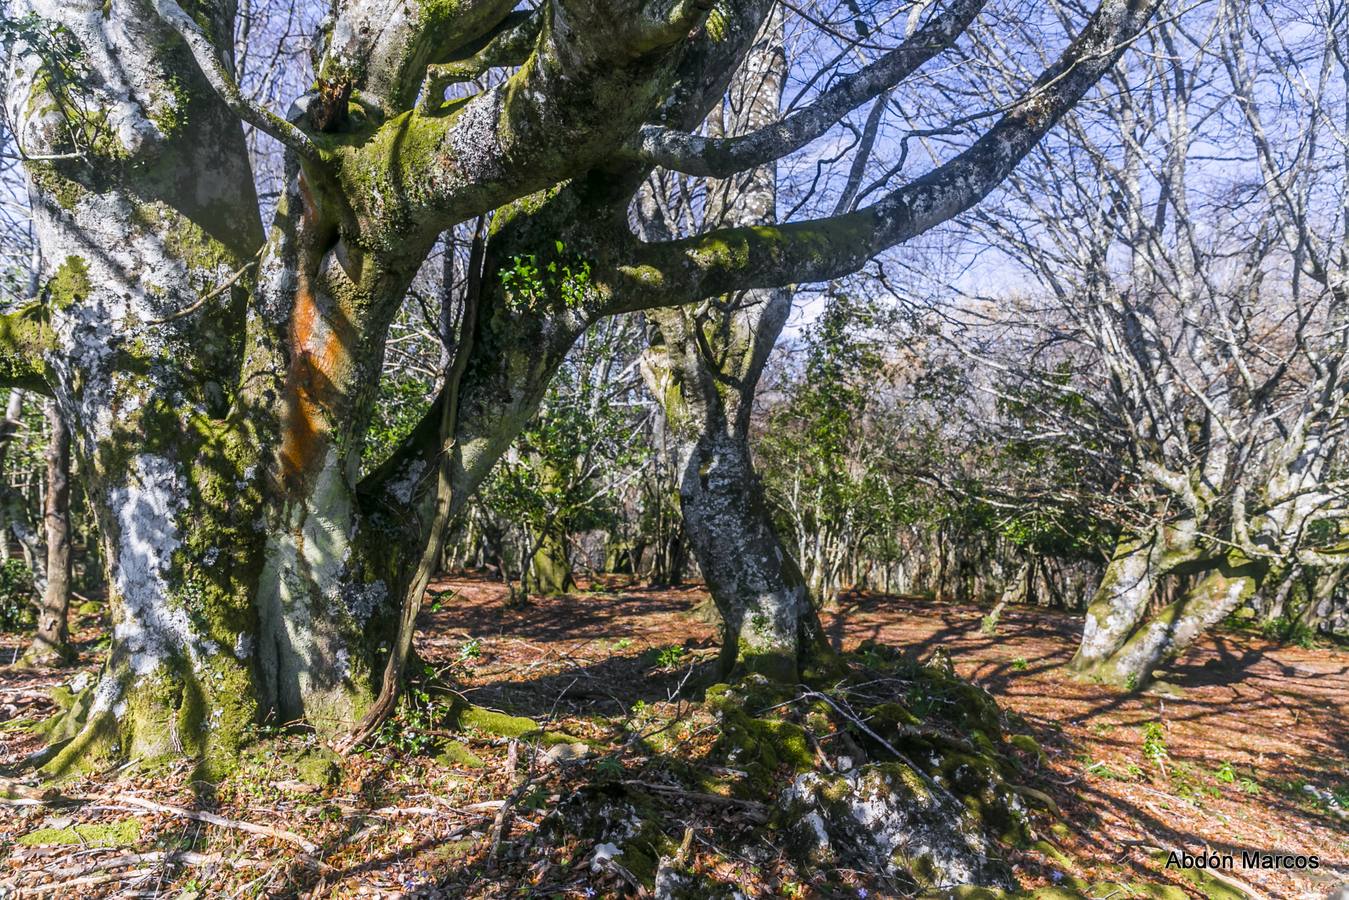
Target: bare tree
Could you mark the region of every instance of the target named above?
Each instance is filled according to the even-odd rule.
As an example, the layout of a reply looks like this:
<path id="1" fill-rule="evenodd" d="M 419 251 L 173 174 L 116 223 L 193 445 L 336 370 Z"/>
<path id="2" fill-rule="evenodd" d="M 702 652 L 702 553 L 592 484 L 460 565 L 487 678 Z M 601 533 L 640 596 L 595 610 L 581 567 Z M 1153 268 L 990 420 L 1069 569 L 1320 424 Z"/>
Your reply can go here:
<path id="1" fill-rule="evenodd" d="M 1005 367 L 1024 395 L 1039 393 L 1041 441 L 1071 440 L 1125 461 L 1119 492 L 1094 504 L 1114 524 L 1120 535 L 1088 614 L 1074 668 L 1088 678 L 1134 687 L 1258 591 L 1304 565 L 1332 564 L 1339 555 L 1325 545 L 1344 515 L 1343 488 L 1330 477 L 1343 429 L 1345 395 L 1344 242 L 1337 237 L 1346 190 L 1343 135 L 1349 122 L 1330 76 L 1343 64 L 1343 8 L 1328 4 L 1308 12 L 1315 28 L 1276 92 L 1256 88 L 1245 40 L 1259 31 L 1244 4 L 1165 15 L 1134 58 L 1113 70 L 1101 103 L 1077 111 L 1058 140 L 1040 148 L 1035 165 L 1010 179 L 1014 213 L 980 212 L 982 228 L 1027 266 L 1043 293 L 1021 309 L 1004 306 L 984 324 L 1031 367 Z M 1262 97 L 1299 95 L 1299 81 L 1309 70 L 1318 81 L 1282 110 L 1287 128 L 1275 148 L 1261 121 Z M 1166 580 L 1184 574 L 1191 586 L 1152 616 L 1148 607 Z"/>

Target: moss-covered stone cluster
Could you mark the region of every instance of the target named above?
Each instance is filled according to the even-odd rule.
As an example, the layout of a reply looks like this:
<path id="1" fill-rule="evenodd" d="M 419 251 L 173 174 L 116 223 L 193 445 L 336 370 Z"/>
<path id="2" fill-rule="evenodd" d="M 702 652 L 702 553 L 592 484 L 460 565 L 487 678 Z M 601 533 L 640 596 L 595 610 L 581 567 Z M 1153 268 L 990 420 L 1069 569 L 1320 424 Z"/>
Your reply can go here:
<path id="1" fill-rule="evenodd" d="M 888 647 L 870 644 L 835 659 L 831 673 L 851 670 L 851 675 L 829 679 L 830 689 L 813 691 L 752 675 L 733 685 L 719 684 L 707 689 L 706 700 L 721 728 L 712 756 L 725 766 L 746 773 L 729 786 L 737 796 L 770 804 L 777 810 L 768 826 L 780 831 L 804 865 L 832 864 L 886 870 L 913 889 L 944 887 L 974 874 L 984 884 L 1010 884 L 1010 871 L 997 861 L 999 846 L 1027 847 L 1034 837 L 1024 798 L 1044 795 L 1019 787 L 1026 765 L 1038 762 L 1040 751 L 1032 736 L 1007 734 L 1006 718 L 988 693 L 958 677 L 942 662 L 924 666 Z M 716 791 L 726 786 L 706 783 L 703 788 Z"/>

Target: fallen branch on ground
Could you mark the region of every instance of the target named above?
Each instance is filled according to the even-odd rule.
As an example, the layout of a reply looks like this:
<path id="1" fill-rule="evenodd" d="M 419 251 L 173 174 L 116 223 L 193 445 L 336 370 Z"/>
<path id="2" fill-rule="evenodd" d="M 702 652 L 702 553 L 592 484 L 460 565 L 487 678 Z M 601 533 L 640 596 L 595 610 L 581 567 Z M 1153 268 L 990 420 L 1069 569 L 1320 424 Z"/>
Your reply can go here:
<path id="1" fill-rule="evenodd" d="M 319 847 L 291 831 L 239 820 L 229 819 L 206 811 L 191 810 L 159 803 L 130 795 L 118 795 L 113 797 L 87 798 L 81 799 L 100 799 L 167 814 L 215 825 L 221 827 L 271 837 L 288 842 L 300 847 L 308 854 L 315 854 Z M 317 859 L 311 859 L 315 864 L 319 864 Z"/>

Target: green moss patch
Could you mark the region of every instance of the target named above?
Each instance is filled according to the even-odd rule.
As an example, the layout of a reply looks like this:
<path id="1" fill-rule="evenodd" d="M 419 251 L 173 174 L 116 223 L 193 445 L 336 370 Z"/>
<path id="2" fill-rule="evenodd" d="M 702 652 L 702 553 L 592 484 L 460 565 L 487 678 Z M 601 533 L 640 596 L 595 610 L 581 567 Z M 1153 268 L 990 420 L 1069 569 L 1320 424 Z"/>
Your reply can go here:
<path id="1" fill-rule="evenodd" d="M 453 740 L 446 740 L 440 745 L 434 758 L 437 763 L 448 768 L 459 768 L 482 769 L 486 764 L 483 759 L 476 754 L 461 742 Z"/>
<path id="2" fill-rule="evenodd" d="M 579 738 L 560 732 L 548 732 L 532 719 L 491 710 L 472 705 L 457 702 L 451 706 L 446 722 L 453 731 L 476 731 L 488 735 L 534 741 L 550 746 L 555 744 L 579 742 Z"/>
<path id="3" fill-rule="evenodd" d="M 24 846 L 75 845 L 91 847 L 132 847 L 141 837 L 142 825 L 139 819 L 125 819 L 112 823 L 77 824 L 63 828 L 42 828 L 19 837 L 17 843 Z"/>
<path id="4" fill-rule="evenodd" d="M 309 745 L 287 754 L 285 760 L 295 769 L 299 781 L 318 788 L 325 788 L 333 786 L 340 780 L 342 772 L 340 757 L 326 747 L 319 745 Z"/>

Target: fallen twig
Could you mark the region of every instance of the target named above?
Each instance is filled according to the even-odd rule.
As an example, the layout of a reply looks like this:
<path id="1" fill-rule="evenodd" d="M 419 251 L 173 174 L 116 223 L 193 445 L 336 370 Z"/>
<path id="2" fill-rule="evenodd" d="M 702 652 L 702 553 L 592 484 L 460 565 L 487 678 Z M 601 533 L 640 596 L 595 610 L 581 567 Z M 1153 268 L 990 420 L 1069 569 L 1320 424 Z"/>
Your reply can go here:
<path id="1" fill-rule="evenodd" d="M 118 795 L 113 797 L 93 798 L 86 799 L 102 799 L 137 807 L 150 811 L 173 815 L 222 827 L 271 837 L 288 842 L 300 847 L 309 855 L 318 852 L 318 846 L 291 831 L 239 820 L 229 819 L 206 811 L 191 810 L 159 803 L 131 795 Z"/>
<path id="2" fill-rule="evenodd" d="M 512 740 L 509 746 L 507 768 L 514 786 L 510 794 L 502 804 L 493 822 L 491 830 L 487 862 L 489 869 L 495 866 L 500 847 L 509 830 L 511 811 L 516 802 L 520 799 L 532 781 L 532 776 L 519 777 L 517 771 L 519 741 Z"/>
<path id="3" fill-rule="evenodd" d="M 36 896 L 51 893 L 63 892 L 72 888 L 90 886 L 131 879 L 138 879 L 151 876 L 156 872 L 153 868 L 144 868 L 124 872 L 84 876 L 61 882 L 57 882 L 25 889 L 25 895 Z"/>
<path id="4" fill-rule="evenodd" d="M 59 877 L 81 876 L 123 867 L 153 863 L 164 865 L 181 865 L 200 866 L 222 864 L 235 868 L 251 868 L 265 866 L 265 862 L 244 858 L 226 858 L 220 853 L 203 853 L 191 851 L 150 851 L 141 853 L 128 853 L 61 870 L 53 874 Z"/>

